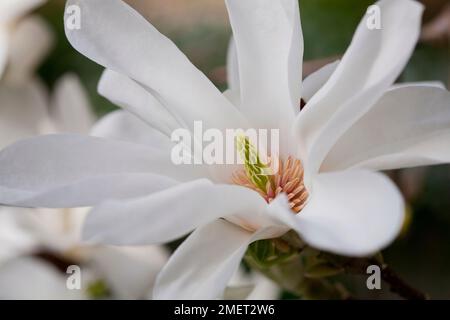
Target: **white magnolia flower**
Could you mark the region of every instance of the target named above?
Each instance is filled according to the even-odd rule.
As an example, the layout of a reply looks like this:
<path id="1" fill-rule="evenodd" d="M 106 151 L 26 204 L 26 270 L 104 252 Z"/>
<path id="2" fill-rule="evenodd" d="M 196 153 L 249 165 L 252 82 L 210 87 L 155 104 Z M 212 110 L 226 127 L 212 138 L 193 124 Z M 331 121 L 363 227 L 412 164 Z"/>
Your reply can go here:
<path id="1" fill-rule="evenodd" d="M 100 137 L 87 137 L 79 135 L 54 135 L 28 139 L 7 148 L 0 153 L 0 202 L 11 205 L 57 207 L 98 205 L 87 218 L 85 236 L 93 241 L 122 245 L 164 243 L 194 231 L 175 252 L 159 276 L 154 294 L 158 298 L 212 298 L 220 296 L 233 273 L 237 269 L 249 243 L 261 239 L 277 237 L 293 228 L 310 246 L 342 255 L 361 256 L 369 255 L 386 246 L 397 236 L 403 220 L 404 210 L 401 195 L 391 181 L 376 170 L 442 163 L 450 161 L 450 93 L 443 88 L 424 85 L 408 85 L 391 87 L 410 57 L 418 37 L 423 6 L 412 0 L 383 0 L 377 3 L 382 13 L 382 29 L 368 30 L 365 17 L 359 26 L 348 50 L 340 62 L 325 67 L 302 82 L 301 71 L 303 47 L 297 0 L 226 0 L 233 29 L 236 59 L 230 66 L 231 102 L 168 40 L 134 10 L 119 0 L 70 0 L 67 4 L 80 6 L 83 17 L 81 30 L 66 30 L 69 40 L 77 50 L 107 68 L 99 87 L 101 93 L 139 118 L 117 112 L 100 122 L 94 133 Z M 170 132 L 179 127 L 192 129 L 195 120 L 202 120 L 204 128 L 280 128 L 281 157 L 286 173 L 279 184 L 283 191 L 277 197 L 271 189 L 262 197 L 255 186 L 243 187 L 232 182 L 233 173 L 240 169 L 233 166 L 175 165 L 170 161 Z M 307 103 L 300 113 L 300 97 Z"/>
<path id="2" fill-rule="evenodd" d="M 2 0 L 0 3 L 0 77 L 1 77 L 8 63 L 8 69 L 13 68 L 17 68 L 21 72 L 35 66 L 34 64 L 47 49 L 50 40 L 47 32 L 45 23 L 37 17 L 31 17 L 19 20 L 25 15 L 33 9 L 45 3 L 45 0 Z M 26 48 L 28 50 L 23 50 L 17 51 L 18 47 Z"/>

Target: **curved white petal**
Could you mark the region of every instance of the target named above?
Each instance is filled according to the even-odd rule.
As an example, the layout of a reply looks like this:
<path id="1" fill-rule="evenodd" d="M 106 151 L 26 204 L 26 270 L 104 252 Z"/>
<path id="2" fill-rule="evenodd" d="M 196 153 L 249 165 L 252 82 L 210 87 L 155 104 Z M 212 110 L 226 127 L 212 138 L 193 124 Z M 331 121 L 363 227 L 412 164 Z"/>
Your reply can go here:
<path id="1" fill-rule="evenodd" d="M 51 103 L 51 115 L 55 128 L 60 132 L 86 133 L 87 134 L 95 122 L 95 118 L 86 92 L 77 76 L 73 74 L 66 74 L 56 83 Z"/>
<path id="2" fill-rule="evenodd" d="M 329 79 L 336 69 L 340 62 L 339 60 L 328 64 L 324 66 L 304 79 L 302 87 L 302 98 L 305 102 L 309 102 L 309 101 L 325 84 Z"/>
<path id="3" fill-rule="evenodd" d="M 121 245 L 137 245 L 169 242 L 188 233 L 197 227 L 208 223 L 218 218 L 244 212 L 258 212 L 267 205 L 256 192 L 242 187 L 227 185 L 214 185 L 208 180 L 203 179 L 181 184 L 172 188 L 143 197 L 122 201 L 110 200 L 93 209 L 86 221 L 83 236 L 88 242 Z"/>
<path id="4" fill-rule="evenodd" d="M 19 22 L 11 34 L 11 39 L 9 52 L 8 67 L 5 77 L 6 81 L 13 83 L 22 83 L 32 78 L 37 68 L 49 52 L 53 44 L 54 40 L 52 32 L 49 26 L 43 19 L 38 16 L 30 16 Z"/>
<path id="5" fill-rule="evenodd" d="M 431 86 L 414 86 L 403 86 L 389 91 L 359 120 L 339 139 L 329 153 L 322 166 L 320 171 L 327 171 L 340 170 L 352 167 L 363 167 L 373 169 L 382 170 L 450 162 L 450 92 L 445 89 Z"/>
<path id="6" fill-rule="evenodd" d="M 313 182 L 313 191 L 306 207 L 297 215 L 293 215 L 288 206 L 285 197 L 281 197 L 273 206 L 272 214 L 283 221 L 297 231 L 303 240 L 315 248 L 347 256 L 365 256 L 370 255 L 385 247 L 393 241 L 400 231 L 404 217 L 404 208 L 402 196 L 393 183 L 382 174 L 366 171 L 351 170 L 333 173 L 325 173 L 317 175 Z"/>
<path id="7" fill-rule="evenodd" d="M 37 81 L 33 81 L 19 86 L 2 85 L 0 88 L 0 149 L 8 145 L 21 139 L 37 135 L 41 132 L 43 126 L 48 117 L 47 104 L 48 106 L 47 93 Z"/>
<path id="8" fill-rule="evenodd" d="M 31 206 L 88 206 L 96 203 L 99 199 L 112 194 L 119 197 L 121 192 L 128 196 L 138 196 L 167 185 L 172 185 L 178 180 L 189 180 L 205 176 L 196 166 L 180 165 L 176 166 L 172 163 L 168 154 L 157 149 L 146 146 L 108 139 L 66 134 L 64 135 L 50 135 L 24 140 L 9 147 L 0 152 L 0 203 Z M 136 182 L 141 189 L 140 191 L 132 187 Z"/>
<path id="9" fill-rule="evenodd" d="M 148 124 L 170 137 L 172 131 L 182 126 L 175 118 L 151 93 L 138 83 L 126 76 L 108 69 L 106 69 L 101 78 L 98 87 L 99 93 L 108 99 L 113 103 L 127 110 L 143 120 Z"/>
<path id="10" fill-rule="evenodd" d="M 241 105 L 240 109 L 253 125 L 259 128 L 284 128 L 291 123 L 300 102 L 300 95 L 302 71 L 303 43 L 298 4 L 298 0 L 285 0 L 281 1 L 263 0 L 248 1 L 234 0 L 227 0 L 226 2 L 233 31 L 234 42 L 236 46 L 240 83 Z M 289 131 L 282 133 L 283 137 L 289 135 Z"/>
<path id="11" fill-rule="evenodd" d="M 75 5 L 79 7 L 82 14 L 81 29 L 66 28 L 66 35 L 72 45 L 83 54 L 98 63 L 112 70 L 128 76 L 146 87 L 178 118 L 183 120 L 188 127 L 192 129 L 194 120 L 203 120 L 205 127 L 210 127 L 222 129 L 245 125 L 243 118 L 234 106 L 229 103 L 207 78 L 199 70 L 195 68 L 171 41 L 162 35 L 138 13 L 124 2 L 120 0 L 110 0 L 106 3 L 102 0 L 68 0 L 67 6 Z M 71 16 L 66 14 L 66 22 Z"/>
<path id="12" fill-rule="evenodd" d="M 221 296 L 228 282 L 238 267 L 249 244 L 254 241 L 279 236 L 279 230 L 269 228 L 261 230 L 255 233 L 251 233 L 235 225 L 223 220 L 217 220 L 194 231 L 181 245 L 175 252 L 157 278 L 154 293 L 154 299 L 213 299 Z"/>
<path id="13" fill-rule="evenodd" d="M 299 115 L 296 121 L 295 128 L 296 133 L 300 140 L 299 156 L 304 162 L 306 182 L 309 186 L 311 176 L 317 173 L 327 153 L 332 147 L 340 136 L 364 114 L 368 111 L 393 83 L 406 64 L 419 37 L 423 7 L 420 3 L 410 0 L 381 0 L 375 4 L 381 9 L 381 29 L 368 29 L 368 20 L 373 19 L 372 15 L 367 14 L 359 25 L 351 44 L 336 70 L 326 84 L 314 96 Z"/>
<path id="14" fill-rule="evenodd" d="M 169 138 L 158 131 L 152 128 L 146 123 L 139 118 L 128 112 L 123 110 L 118 110 L 108 114 L 98 121 L 92 129 L 90 133 L 93 136 L 102 137 L 117 140 L 121 140 L 146 145 L 161 150 L 165 150 L 169 153 L 174 144 Z"/>

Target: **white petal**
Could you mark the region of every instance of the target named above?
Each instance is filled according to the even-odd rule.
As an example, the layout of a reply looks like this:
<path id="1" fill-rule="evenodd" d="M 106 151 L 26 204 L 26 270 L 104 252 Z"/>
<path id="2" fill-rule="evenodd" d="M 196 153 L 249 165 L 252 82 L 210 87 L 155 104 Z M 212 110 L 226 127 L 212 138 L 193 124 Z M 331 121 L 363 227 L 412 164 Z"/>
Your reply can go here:
<path id="1" fill-rule="evenodd" d="M 324 66 L 304 79 L 302 89 L 302 98 L 305 102 L 309 102 L 309 101 L 325 84 L 336 69 L 340 62 L 339 60 L 328 64 Z"/>
<path id="2" fill-rule="evenodd" d="M 1 85 L 0 90 L 0 149 L 20 139 L 31 137 L 40 133 L 44 123 L 48 119 L 47 106 L 47 93 L 37 81 L 33 81 L 19 86 Z"/>
<path id="3" fill-rule="evenodd" d="M 306 183 L 310 184 L 310 177 L 317 173 L 327 153 L 343 133 L 365 113 L 366 113 L 393 83 L 406 64 L 419 37 L 423 7 L 419 2 L 408 0 L 383 0 L 376 3 L 381 11 L 382 29 L 369 29 L 367 20 L 371 19 L 372 15 L 367 14 L 360 24 L 351 44 L 336 70 L 328 81 L 310 101 L 299 115 L 295 127 L 296 133 L 300 140 L 299 156 L 304 162 L 306 179 Z"/>
<path id="4" fill-rule="evenodd" d="M 233 30 L 234 41 L 236 45 L 239 73 L 241 100 L 241 110 L 256 128 L 283 128 L 292 121 L 300 101 L 303 47 L 298 1 L 294 0 L 274 1 L 268 0 L 243 1 L 239 0 L 226 0 L 227 5 Z"/>
<path id="5" fill-rule="evenodd" d="M 12 31 L 9 54 L 8 69 L 5 76 L 6 80 L 11 83 L 23 83 L 31 78 L 40 64 L 49 52 L 53 44 L 53 35 L 50 28 L 44 20 L 38 16 L 31 16 L 21 21 Z"/>
<path id="6" fill-rule="evenodd" d="M 127 110 L 143 120 L 148 124 L 170 137 L 172 131 L 182 126 L 166 108 L 147 90 L 135 81 L 125 76 L 108 69 L 103 73 L 98 86 L 99 93 L 108 99 L 113 103 Z"/>
<path id="7" fill-rule="evenodd" d="M 373 169 L 382 170 L 450 162 L 450 110 L 450 92 L 445 89 L 431 86 L 402 86 L 387 92 L 368 113 L 367 113 L 344 134 L 329 153 L 322 166 L 321 171 L 341 170 L 352 167 L 363 167 Z"/>
<path id="8" fill-rule="evenodd" d="M 171 113 L 182 119 L 188 127 L 192 129 L 194 120 L 203 120 L 205 127 L 210 127 L 222 129 L 245 125 L 244 120 L 235 107 L 230 104 L 207 78 L 199 70 L 195 68 L 170 40 L 162 35 L 138 13 L 124 2 L 120 0 L 110 0 L 106 3 L 102 0 L 69 0 L 66 6 L 77 5 L 82 11 L 82 28 L 76 29 L 66 28 L 66 35 L 73 46 L 82 53 L 103 66 L 125 75 L 146 86 L 167 108 L 171 108 Z"/>
<path id="9" fill-rule="evenodd" d="M 167 153 L 150 147 L 126 142 L 68 134 L 66 135 L 51 135 L 28 139 L 15 144 L 3 150 L 0 154 L 0 203 L 33 206 L 90 206 L 106 196 L 118 196 L 122 193 L 126 196 L 139 196 L 174 184 L 176 180 L 189 180 L 198 176 L 203 177 L 203 173 L 199 173 L 196 166 L 181 165 L 177 166 L 172 163 Z M 135 183 L 139 189 L 134 188 Z"/>
<path id="10" fill-rule="evenodd" d="M 263 199 L 256 192 L 242 187 L 227 185 L 214 185 L 209 181 L 204 179 L 182 184 L 172 188 L 143 197 L 122 201 L 110 200 L 93 209 L 85 222 L 84 238 L 90 242 L 118 245 L 137 245 L 169 242 L 188 233 L 197 227 L 203 225 L 221 217 L 227 216 L 243 212 L 257 212 L 262 210 L 266 205 Z"/>
<path id="11" fill-rule="evenodd" d="M 279 235 L 278 230 L 270 229 L 263 229 L 255 233 L 251 233 L 224 220 L 218 220 L 198 229 L 187 238 L 171 257 L 167 264 L 158 276 L 154 292 L 154 299 L 213 299 L 221 296 L 229 280 L 237 269 L 248 246 L 252 242 L 262 239 L 275 237 Z"/>
<path id="12" fill-rule="evenodd" d="M 146 145 L 161 150 L 165 150 L 169 153 L 174 144 L 169 138 L 158 131 L 152 128 L 146 123 L 139 118 L 128 112 L 123 110 L 118 110 L 108 114 L 98 121 L 92 129 L 90 134 L 94 136 L 107 138 L 117 140 L 121 140 Z"/>
<path id="13" fill-rule="evenodd" d="M 2 265 L 0 269 L 0 299 L 23 300 L 35 299 L 44 300 L 61 300 L 86 299 L 82 290 L 69 290 L 66 286 L 67 276 L 49 264 L 38 259 L 29 257 L 25 257 L 12 260 Z"/>
<path id="14" fill-rule="evenodd" d="M 105 280 L 117 299 L 143 299 L 147 297 L 151 294 L 157 275 L 169 258 L 167 250 L 162 247 L 155 246 L 135 247 L 117 247 L 102 246 L 89 249 L 89 254 L 88 262 L 89 266 L 98 271 L 101 276 Z"/>
<path id="15" fill-rule="evenodd" d="M 87 134 L 95 122 L 95 118 L 86 92 L 77 76 L 73 74 L 66 74 L 56 83 L 52 100 L 52 106 L 51 113 L 53 121 L 57 131 L 62 132 L 85 133 Z"/>
<path id="16" fill-rule="evenodd" d="M 325 173 L 317 175 L 313 183 L 313 191 L 306 207 L 297 215 L 293 215 L 282 198 L 273 205 L 273 214 L 297 231 L 304 241 L 318 249 L 347 256 L 366 256 L 374 253 L 390 244 L 399 233 L 404 219 L 404 207 L 402 197 L 398 190 L 388 178 L 379 173 L 352 170 L 333 173 Z"/>

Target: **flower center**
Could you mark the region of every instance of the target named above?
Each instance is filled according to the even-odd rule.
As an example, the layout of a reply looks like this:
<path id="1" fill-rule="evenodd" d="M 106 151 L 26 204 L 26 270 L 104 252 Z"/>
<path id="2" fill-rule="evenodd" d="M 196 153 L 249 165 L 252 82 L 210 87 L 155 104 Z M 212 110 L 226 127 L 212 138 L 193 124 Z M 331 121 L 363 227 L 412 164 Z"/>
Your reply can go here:
<path id="1" fill-rule="evenodd" d="M 257 192 L 269 203 L 275 199 L 281 193 L 285 193 L 289 201 L 291 210 L 295 213 L 299 213 L 304 208 L 308 197 L 308 193 L 305 187 L 303 178 L 304 172 L 301 161 L 290 156 L 284 161 L 278 158 L 273 158 L 269 157 L 267 164 L 260 160 L 259 156 L 256 150 L 246 137 L 237 137 L 237 147 L 240 155 L 244 162 L 243 168 L 235 172 L 232 177 L 233 183 L 239 185 L 249 188 Z"/>

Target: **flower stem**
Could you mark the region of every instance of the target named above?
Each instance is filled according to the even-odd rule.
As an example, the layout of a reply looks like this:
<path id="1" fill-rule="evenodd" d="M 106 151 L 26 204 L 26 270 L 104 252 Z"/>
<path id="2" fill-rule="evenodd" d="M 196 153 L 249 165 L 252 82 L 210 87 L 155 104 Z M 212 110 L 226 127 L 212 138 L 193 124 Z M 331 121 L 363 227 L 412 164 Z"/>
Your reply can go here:
<path id="1" fill-rule="evenodd" d="M 259 271 L 277 283 L 284 289 L 301 297 L 317 299 L 347 299 L 351 298 L 348 292 L 341 284 L 333 282 L 328 276 L 342 272 L 349 274 L 367 276 L 367 268 L 371 265 L 378 265 L 381 271 L 381 279 L 389 285 L 390 291 L 407 300 L 424 300 L 429 298 L 426 294 L 416 289 L 399 276 L 393 269 L 382 261 L 381 255 L 376 256 L 369 258 L 348 258 L 318 251 L 308 247 L 294 232 L 290 232 L 278 239 L 272 240 L 275 247 L 282 243 L 285 252 L 292 252 L 290 258 L 281 260 L 274 264 L 264 263 L 264 259 L 255 259 L 255 255 L 249 254 L 246 255 L 246 262 L 253 268 Z M 287 251 L 285 247 L 291 248 Z"/>
<path id="2" fill-rule="evenodd" d="M 366 275 L 366 270 L 369 265 L 376 265 L 380 267 L 381 273 L 381 277 L 384 282 L 388 283 L 390 287 L 390 291 L 394 293 L 407 300 L 425 300 L 430 298 L 426 294 L 416 289 L 409 284 L 394 271 L 391 267 L 386 264 L 378 262 L 377 260 L 372 258 L 366 259 L 351 259 L 345 268 L 348 273 L 362 275 Z"/>

